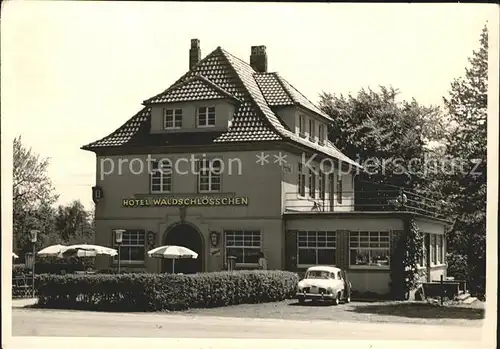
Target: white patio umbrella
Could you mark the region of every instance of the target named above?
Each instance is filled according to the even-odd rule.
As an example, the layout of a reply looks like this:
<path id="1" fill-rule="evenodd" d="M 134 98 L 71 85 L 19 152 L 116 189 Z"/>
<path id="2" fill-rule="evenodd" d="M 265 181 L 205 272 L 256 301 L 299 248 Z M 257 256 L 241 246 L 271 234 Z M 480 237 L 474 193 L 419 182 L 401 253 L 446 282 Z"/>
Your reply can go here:
<path id="1" fill-rule="evenodd" d="M 12 255 L 13 258 L 15 259 L 19 258 L 18 255 L 13 252 Z"/>
<path id="2" fill-rule="evenodd" d="M 66 249 L 66 245 L 57 244 L 56 245 L 52 245 L 44 248 L 37 252 L 37 255 L 41 257 L 50 257 L 57 256 Z"/>
<path id="3" fill-rule="evenodd" d="M 185 247 L 181 246 L 169 245 L 164 245 L 166 246 L 161 246 L 147 252 L 149 257 L 161 258 L 172 259 L 172 273 L 175 273 L 175 259 L 197 259 L 198 255 L 197 253 Z"/>
<path id="4" fill-rule="evenodd" d="M 70 254 L 74 253 L 81 257 L 85 256 L 88 257 L 99 255 L 104 255 L 115 256 L 118 254 L 117 250 L 108 247 L 96 245 L 80 244 L 68 246 L 62 251 L 61 251 L 60 255 Z"/>

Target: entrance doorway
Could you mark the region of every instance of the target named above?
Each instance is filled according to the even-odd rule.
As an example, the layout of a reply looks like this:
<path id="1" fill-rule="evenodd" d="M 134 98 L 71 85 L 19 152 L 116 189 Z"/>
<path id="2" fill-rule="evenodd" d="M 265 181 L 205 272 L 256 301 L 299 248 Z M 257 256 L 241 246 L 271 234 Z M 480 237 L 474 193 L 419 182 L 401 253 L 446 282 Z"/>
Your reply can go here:
<path id="1" fill-rule="evenodd" d="M 182 246 L 190 249 L 198 254 L 198 259 L 177 259 L 175 262 L 175 273 L 191 274 L 203 271 L 203 242 L 202 237 L 197 228 L 190 224 L 186 223 L 180 223 L 171 227 L 166 231 L 163 245 L 173 245 Z M 163 259 L 162 266 L 162 273 L 172 273 L 172 259 Z"/>

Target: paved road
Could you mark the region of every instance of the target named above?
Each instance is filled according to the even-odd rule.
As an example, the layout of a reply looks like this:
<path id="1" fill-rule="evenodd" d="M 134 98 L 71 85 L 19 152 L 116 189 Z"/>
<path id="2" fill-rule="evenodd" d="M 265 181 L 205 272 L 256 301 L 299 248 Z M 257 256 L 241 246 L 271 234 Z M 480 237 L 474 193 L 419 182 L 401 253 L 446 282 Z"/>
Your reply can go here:
<path id="1" fill-rule="evenodd" d="M 409 340 L 481 341 L 481 330 L 480 326 L 445 326 L 408 324 L 364 323 L 341 323 L 329 321 L 301 321 L 270 319 L 227 318 L 206 316 L 173 315 L 161 313 L 112 313 L 27 309 L 18 309 L 12 308 L 12 336 L 64 336 L 99 337 L 137 337 L 204 338 L 295 339 L 318 339 Z"/>

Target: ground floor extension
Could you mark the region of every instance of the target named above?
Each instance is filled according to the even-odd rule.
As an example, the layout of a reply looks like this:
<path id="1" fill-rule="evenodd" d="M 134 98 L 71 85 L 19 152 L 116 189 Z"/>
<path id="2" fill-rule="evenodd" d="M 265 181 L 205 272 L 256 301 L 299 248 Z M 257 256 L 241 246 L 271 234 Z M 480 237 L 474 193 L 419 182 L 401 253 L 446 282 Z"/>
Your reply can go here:
<path id="1" fill-rule="evenodd" d="M 252 219 L 239 217 L 206 219 L 200 216 L 172 216 L 156 220 L 148 218 L 106 219 L 97 219 L 96 244 L 116 247 L 113 231 L 117 229 L 125 229 L 120 249 L 120 266 L 124 271 L 172 272 L 172 262 L 148 257 L 146 251 L 162 245 L 179 245 L 187 247 L 200 254 L 198 259 L 178 261 L 175 265 L 176 272 L 187 273 L 226 270 L 228 256 L 236 256 L 236 269 L 257 269 L 259 253 L 263 252 L 268 263 L 268 269 L 280 269 L 302 272 L 310 266 L 319 264 L 334 265 L 347 269 L 355 291 L 385 294 L 389 292 L 391 279 L 391 244 L 395 237 L 405 233 L 405 220 L 410 215 L 399 212 L 373 212 L 315 213 L 286 213 L 281 217 L 261 217 Z M 443 222 L 424 217 L 412 216 L 420 232 L 424 233 L 423 256 L 420 266 L 428 281 L 439 279 L 440 275 L 446 276 L 446 253 L 445 226 Z M 117 268 L 118 258 L 100 256 L 97 260 L 97 268 Z"/>

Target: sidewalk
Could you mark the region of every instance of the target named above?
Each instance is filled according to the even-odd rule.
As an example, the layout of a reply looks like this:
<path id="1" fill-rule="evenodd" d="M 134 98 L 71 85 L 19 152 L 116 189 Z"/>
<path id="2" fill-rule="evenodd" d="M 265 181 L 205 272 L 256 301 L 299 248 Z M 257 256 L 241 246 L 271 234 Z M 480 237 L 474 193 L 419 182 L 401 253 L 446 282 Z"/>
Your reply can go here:
<path id="1" fill-rule="evenodd" d="M 27 299 L 12 299 L 12 308 L 22 308 L 36 304 L 38 300 L 37 298 L 29 298 Z"/>

